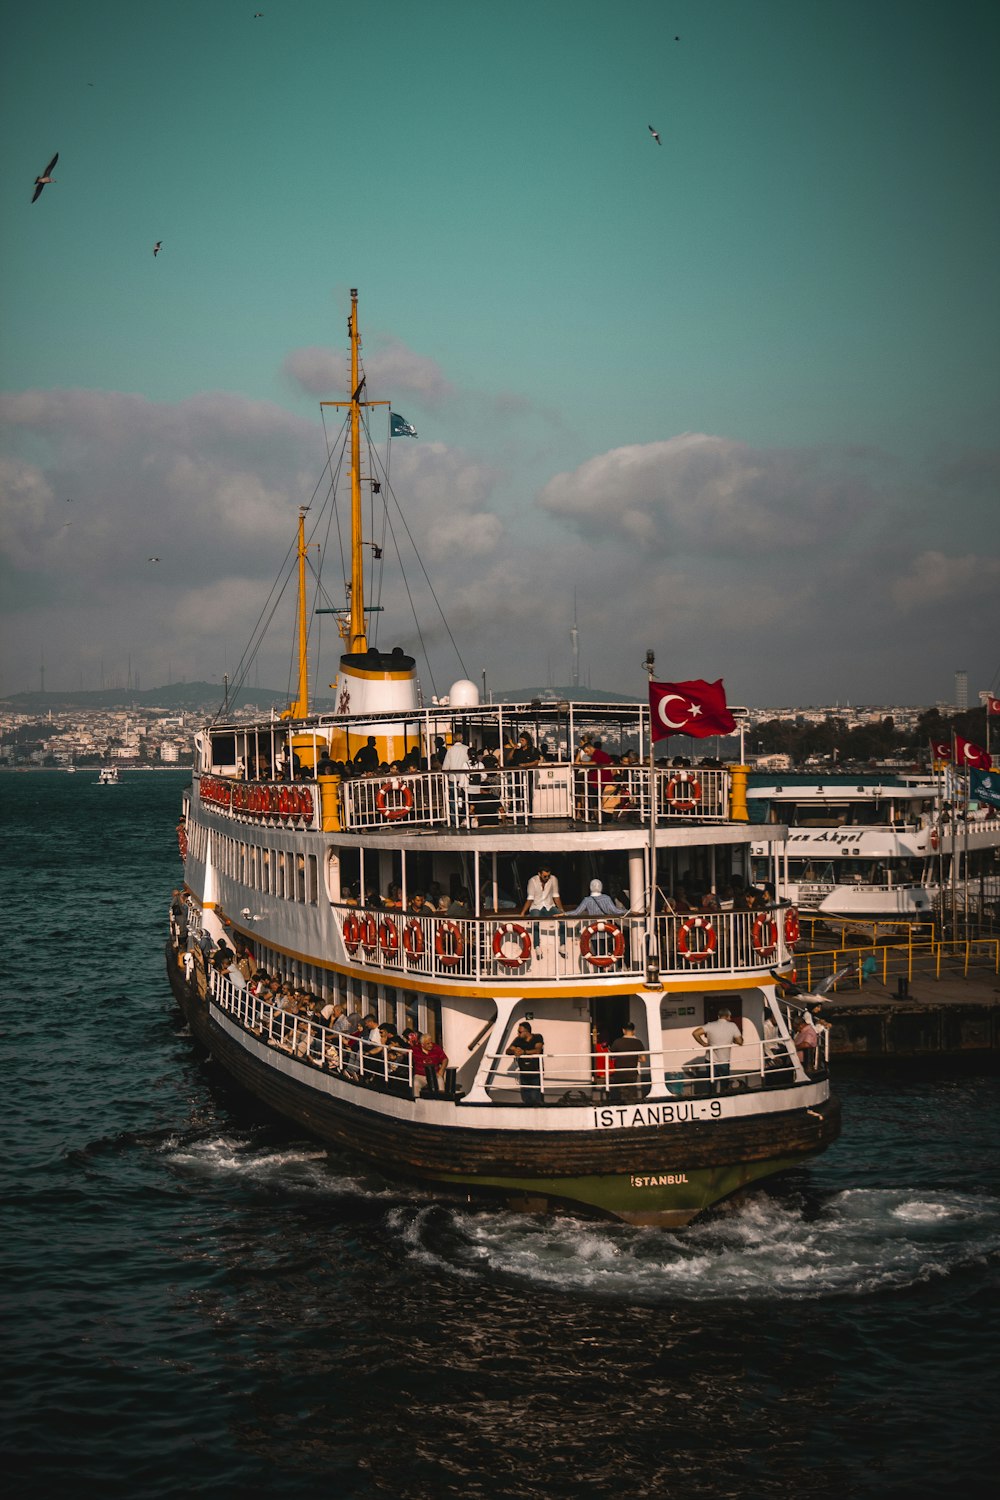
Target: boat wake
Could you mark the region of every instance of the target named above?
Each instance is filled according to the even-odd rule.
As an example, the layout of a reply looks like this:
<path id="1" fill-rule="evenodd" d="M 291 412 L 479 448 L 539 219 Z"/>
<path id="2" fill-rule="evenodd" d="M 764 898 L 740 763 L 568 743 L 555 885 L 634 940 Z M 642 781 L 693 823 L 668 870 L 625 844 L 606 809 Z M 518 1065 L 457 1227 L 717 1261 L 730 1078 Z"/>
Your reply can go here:
<path id="1" fill-rule="evenodd" d="M 501 1212 L 429 1208 L 390 1211 L 389 1222 L 409 1255 L 419 1263 L 463 1277 L 499 1276 L 532 1286 L 635 1303 L 746 1303 L 873 1295 L 934 1281 L 1000 1255 L 1000 1202 L 987 1197 L 940 1190 L 855 1189 L 836 1193 L 818 1206 L 758 1192 L 750 1199 L 718 1209 L 710 1216 L 678 1233 L 564 1219 L 537 1219 Z"/>
<path id="2" fill-rule="evenodd" d="M 342 1162 L 337 1155 L 314 1143 L 278 1141 L 272 1144 L 262 1141 L 258 1133 L 240 1134 L 215 1130 L 209 1133 L 195 1133 L 163 1142 L 170 1170 L 189 1179 L 227 1180 L 251 1189 L 263 1189 L 278 1195 L 399 1203 L 426 1202 L 419 1191 L 382 1179 L 374 1170 L 359 1171 L 357 1161 Z"/>

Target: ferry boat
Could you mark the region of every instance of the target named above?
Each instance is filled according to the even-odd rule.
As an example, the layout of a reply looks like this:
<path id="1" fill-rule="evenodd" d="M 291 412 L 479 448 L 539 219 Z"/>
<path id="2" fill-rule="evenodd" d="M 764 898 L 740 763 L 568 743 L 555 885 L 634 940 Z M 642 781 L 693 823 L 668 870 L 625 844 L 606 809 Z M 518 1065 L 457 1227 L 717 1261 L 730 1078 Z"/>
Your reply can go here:
<path id="1" fill-rule="evenodd" d="M 770 784 L 752 787 L 748 795 L 751 816 L 764 825 L 787 826 L 788 836 L 779 860 L 778 893 L 801 910 L 824 917 L 894 923 L 932 920 L 954 900 L 964 909 L 989 909 L 1000 897 L 1000 818 L 995 809 L 967 804 L 962 776 L 949 771 L 940 777 L 900 777 L 897 782 L 858 785 L 837 781 Z M 753 873 L 763 879 L 771 865 L 771 843 L 758 837 L 752 845 Z"/>
<path id="2" fill-rule="evenodd" d="M 97 785 L 118 785 L 120 780 L 119 769 L 115 766 L 100 767 Z"/>
<path id="3" fill-rule="evenodd" d="M 196 1038 L 249 1093 L 318 1138 L 445 1195 L 494 1199 L 516 1210 L 605 1216 L 638 1225 L 680 1227 L 723 1198 L 821 1153 L 839 1134 L 839 1108 L 828 1081 L 825 1031 L 815 1051 L 798 1053 L 792 1034 L 795 1007 L 779 998 L 774 974 L 790 967 L 798 924 L 787 904 L 751 909 L 741 893 L 750 871 L 750 837 L 767 847 L 771 879 L 777 878 L 785 829 L 749 827 L 744 766 L 679 767 L 652 757 L 647 703 L 485 702 L 466 676 L 438 701 L 424 702 L 413 656 L 401 645 L 384 651 L 368 639 L 364 555 L 371 550 L 362 519 L 388 487 L 386 470 L 360 452 L 369 409 L 353 290 L 350 319 L 350 396 L 341 403 L 350 480 L 351 545 L 345 604 L 339 615 L 343 644 L 329 712 L 309 709 L 305 514 L 298 521 L 298 693 L 282 718 L 215 720 L 195 737 L 194 771 L 178 827 L 185 892 L 175 899 L 166 959 L 171 986 Z M 541 907 L 556 877 L 562 909 Z M 586 759 L 598 739 L 610 761 Z"/>

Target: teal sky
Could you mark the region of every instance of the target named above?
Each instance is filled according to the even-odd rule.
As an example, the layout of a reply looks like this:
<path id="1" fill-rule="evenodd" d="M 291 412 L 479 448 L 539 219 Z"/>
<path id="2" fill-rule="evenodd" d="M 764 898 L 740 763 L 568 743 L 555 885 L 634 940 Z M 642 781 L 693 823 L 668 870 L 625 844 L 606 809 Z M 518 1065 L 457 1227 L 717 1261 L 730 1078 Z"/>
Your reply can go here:
<path id="1" fill-rule="evenodd" d="M 346 289 L 359 286 L 367 365 L 421 435 L 392 449 L 397 491 L 426 546 L 425 560 L 470 670 L 499 688 L 567 680 L 574 588 L 585 678 L 616 689 L 651 644 L 665 676 L 725 676 L 733 701 L 932 701 L 951 696 L 954 669 L 968 669 L 972 692 L 995 683 L 1000 654 L 1000 553 L 997 502 L 1000 8 L 975 0 L 739 0 L 511 3 L 348 6 L 329 0 L 13 4 L 3 3 L 2 344 L 5 645 L 0 693 L 35 685 L 41 652 L 50 686 L 86 684 L 130 642 L 145 684 L 173 675 L 218 676 L 235 659 L 325 451 L 304 350 L 327 350 L 344 369 Z M 32 206 L 33 179 L 57 149 L 56 180 Z M 281 680 L 286 652 L 274 648 L 261 680 Z M 442 655 L 438 688 L 459 670 Z"/>

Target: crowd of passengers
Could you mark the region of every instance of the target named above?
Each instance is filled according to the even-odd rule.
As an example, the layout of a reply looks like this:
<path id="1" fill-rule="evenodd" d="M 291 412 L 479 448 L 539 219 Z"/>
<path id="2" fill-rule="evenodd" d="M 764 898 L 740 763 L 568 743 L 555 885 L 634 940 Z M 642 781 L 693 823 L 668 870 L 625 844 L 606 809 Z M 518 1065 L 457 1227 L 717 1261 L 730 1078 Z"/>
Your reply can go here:
<path id="1" fill-rule="evenodd" d="M 658 893 L 657 910 L 668 915 L 708 914 L 733 911 L 762 911 L 776 905 L 775 888 L 769 881 L 759 888 L 746 882 L 738 873 L 718 889 L 704 888 L 688 873 L 675 884 L 670 893 Z M 468 887 L 458 885 L 449 895 L 438 882 L 431 882 L 426 891 L 420 889 L 410 892 L 404 905 L 402 886 L 391 882 L 383 895 L 375 885 L 367 887 L 362 901 L 360 884 L 346 883 L 342 895 L 344 904 L 368 909 L 403 912 L 409 915 L 469 918 L 475 916 Z M 535 890 L 529 880 L 527 898 L 520 904 L 500 891 L 496 911 L 525 915 L 611 916 L 633 914 L 627 890 L 605 891 L 603 881 L 591 880 L 589 895 L 568 910 L 563 902 L 557 878 L 544 867 L 540 868 L 542 890 Z M 489 913 L 492 909 L 492 885 L 486 880 L 481 891 L 480 911 Z"/>
<path id="2" fill-rule="evenodd" d="M 256 781 L 301 781 L 330 775 L 346 780 L 366 777 L 391 779 L 431 772 L 453 772 L 461 774 L 466 791 L 479 797 L 481 808 L 487 812 L 491 793 L 497 796 L 496 818 L 502 820 L 497 773 L 504 768 L 529 769 L 558 762 L 549 742 L 536 743 L 525 730 L 502 748 L 467 743 L 463 731 L 457 731 L 449 744 L 439 735 L 428 757 L 415 745 L 401 758 L 388 762 L 380 759 L 374 735 L 349 760 L 333 759 L 325 747 L 313 767 L 304 763 L 298 753 L 279 746 L 273 762 L 264 754 L 236 761 L 236 779 Z M 573 760 L 583 768 L 579 783 L 578 816 L 586 808 L 623 819 L 637 812 L 638 805 L 629 771 L 642 765 L 636 751 L 628 750 L 616 755 L 605 749 L 602 738 L 582 735 Z M 657 762 L 658 769 L 687 769 L 692 765 L 688 758 L 679 756 Z M 698 764 L 701 769 L 720 769 L 722 763 L 715 758 L 705 757 Z"/>
<path id="3" fill-rule="evenodd" d="M 433 1036 L 410 1027 L 401 1035 L 392 1023 L 382 1022 L 371 1012 L 363 1015 L 334 1000 L 326 1000 L 278 974 L 259 968 L 247 948 L 232 949 L 224 938 L 217 945 L 204 930 L 182 956 L 191 958 L 190 980 L 196 967 L 211 968 L 234 987 L 270 1007 L 275 1018 L 282 1015 L 299 1018 L 296 1026 L 258 1026 L 261 1035 L 266 1029 L 270 1044 L 317 1063 L 357 1084 L 387 1082 L 409 1087 L 411 1076 L 414 1094 L 423 1097 L 436 1097 L 443 1089 L 449 1059 Z M 177 918 L 176 898 L 171 917 Z"/>

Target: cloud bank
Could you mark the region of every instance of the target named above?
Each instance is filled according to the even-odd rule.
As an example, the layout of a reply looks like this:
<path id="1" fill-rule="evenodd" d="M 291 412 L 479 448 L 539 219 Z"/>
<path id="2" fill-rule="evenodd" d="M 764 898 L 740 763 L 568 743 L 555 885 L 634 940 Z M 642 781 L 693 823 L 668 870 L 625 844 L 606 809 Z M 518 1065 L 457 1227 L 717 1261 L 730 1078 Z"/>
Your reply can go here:
<path id="1" fill-rule="evenodd" d="M 565 685 L 571 680 L 570 628 L 577 609 L 583 683 L 642 694 L 642 652 L 652 646 L 662 676 L 724 676 L 733 702 L 928 701 L 948 696 L 955 668 L 969 669 L 973 690 L 991 682 L 1000 630 L 1000 547 L 984 518 L 992 504 L 989 456 L 954 454 L 935 466 L 868 450 L 754 447 L 719 435 L 690 433 L 616 448 L 531 484 L 515 453 L 503 467 L 471 448 L 424 440 L 393 443 L 386 523 L 366 507 L 366 539 L 384 548 L 379 641 L 429 653 L 428 690 L 442 692 L 456 675 L 486 673 L 493 688 Z M 177 676 L 219 678 L 233 668 L 270 596 L 272 581 L 293 540 L 298 507 L 313 502 L 308 522 L 327 549 L 326 589 L 332 602 L 342 602 L 341 539 L 321 511 L 326 461 L 320 426 L 275 404 L 217 392 L 170 404 L 121 393 L 73 390 L 19 393 L 0 398 L 0 503 L 3 511 L 4 693 L 36 685 L 40 654 L 51 686 L 96 686 L 96 666 L 130 655 L 146 686 Z M 449 405 L 453 390 L 436 364 L 389 345 L 396 391 L 407 371 L 414 398 Z M 290 595 L 278 611 L 279 636 L 261 657 L 260 683 L 280 687 L 287 678 L 291 643 Z M 284 364 L 305 389 L 333 379 L 322 350 L 298 350 Z M 339 646 L 326 623 L 320 684 L 333 676 Z"/>

